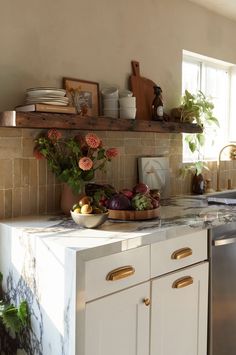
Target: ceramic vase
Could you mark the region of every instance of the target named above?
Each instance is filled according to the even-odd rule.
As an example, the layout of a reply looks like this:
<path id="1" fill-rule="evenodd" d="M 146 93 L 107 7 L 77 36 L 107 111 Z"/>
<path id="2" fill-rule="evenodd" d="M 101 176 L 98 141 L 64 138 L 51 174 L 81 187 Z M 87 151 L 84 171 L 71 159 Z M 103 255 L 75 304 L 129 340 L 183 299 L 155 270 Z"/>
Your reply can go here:
<path id="1" fill-rule="evenodd" d="M 64 183 L 62 187 L 61 200 L 61 211 L 66 215 L 70 215 L 70 210 L 72 209 L 73 205 L 77 203 L 81 197 L 81 196 L 85 195 L 85 192 L 84 185 L 81 186 L 81 192 L 79 193 L 74 193 L 71 188 L 68 184 Z"/>

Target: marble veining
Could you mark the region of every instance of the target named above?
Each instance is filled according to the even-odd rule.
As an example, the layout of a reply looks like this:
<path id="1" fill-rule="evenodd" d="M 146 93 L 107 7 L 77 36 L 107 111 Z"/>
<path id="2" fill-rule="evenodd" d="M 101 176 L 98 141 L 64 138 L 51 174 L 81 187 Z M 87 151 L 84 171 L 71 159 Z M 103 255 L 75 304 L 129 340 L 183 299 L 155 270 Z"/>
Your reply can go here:
<path id="1" fill-rule="evenodd" d="M 27 284 L 27 281 L 24 280 L 23 276 L 20 277 L 16 284 L 13 279 L 13 275 L 11 270 L 7 276 L 7 282 L 6 293 L 9 297 L 9 301 L 15 304 L 19 304 L 21 300 L 26 300 L 28 305 L 30 316 L 31 322 L 39 324 L 37 333 L 34 328 L 31 327 L 23 332 L 22 335 L 21 341 L 27 354 L 38 355 L 43 355 L 42 343 L 43 331 L 43 322 L 42 315 L 40 311 L 40 305 L 38 300 L 36 294 L 32 293 L 30 289 Z"/>
<path id="2" fill-rule="evenodd" d="M 89 260 L 164 240 L 175 238 L 182 234 L 197 230 L 205 229 L 236 221 L 236 206 L 209 205 L 204 197 L 190 197 L 172 198 L 162 201 L 159 218 L 145 221 L 117 221 L 109 220 L 97 229 L 85 229 L 75 224 L 71 218 L 60 216 L 46 216 L 24 217 L 0 221 L 0 270 L 4 275 L 5 281 L 3 285 L 11 301 L 17 304 L 23 299 L 27 301 L 30 310 L 31 322 L 31 327 L 25 334 L 25 350 L 28 355 L 66 355 L 75 353 L 72 345 L 75 341 L 74 322 L 75 311 L 74 268 L 77 260 Z"/>

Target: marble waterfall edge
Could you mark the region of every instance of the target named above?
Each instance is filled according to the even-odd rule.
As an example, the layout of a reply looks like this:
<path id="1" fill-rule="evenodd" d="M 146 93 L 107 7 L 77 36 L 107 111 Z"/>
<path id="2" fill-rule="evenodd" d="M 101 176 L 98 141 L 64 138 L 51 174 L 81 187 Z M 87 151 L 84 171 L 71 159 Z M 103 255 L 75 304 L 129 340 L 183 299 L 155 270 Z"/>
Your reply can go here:
<path id="1" fill-rule="evenodd" d="M 71 353 L 70 344 L 74 344 L 72 329 L 74 325 L 73 322 L 75 312 L 71 308 L 74 303 L 75 292 L 74 288 L 73 272 L 67 268 L 67 260 L 71 262 L 73 251 L 53 244 L 53 249 L 50 248 L 50 242 L 45 243 L 43 238 L 38 238 L 32 234 L 27 236 L 24 234 L 23 230 L 11 228 L 0 223 L 0 269 L 4 276 L 3 285 L 4 291 L 8 294 L 13 304 L 19 304 L 20 301 L 26 300 L 29 308 L 31 324 L 31 329 L 27 329 L 26 341 L 24 345 L 24 351 L 19 350 L 19 354 L 46 355 L 65 355 Z"/>

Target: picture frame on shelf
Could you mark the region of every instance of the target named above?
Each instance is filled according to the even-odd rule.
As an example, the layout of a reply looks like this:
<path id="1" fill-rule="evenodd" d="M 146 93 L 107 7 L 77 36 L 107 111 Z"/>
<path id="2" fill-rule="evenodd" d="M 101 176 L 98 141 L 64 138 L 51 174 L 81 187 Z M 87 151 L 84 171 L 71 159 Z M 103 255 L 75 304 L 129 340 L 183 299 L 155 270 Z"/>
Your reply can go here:
<path id="1" fill-rule="evenodd" d="M 73 78 L 67 77 L 63 77 L 63 88 L 66 89 L 67 95 L 69 99 L 71 105 L 76 107 L 77 112 L 83 116 L 93 116 L 91 117 L 99 116 L 100 112 L 99 97 L 99 85 L 97 82 L 89 81 Z"/>

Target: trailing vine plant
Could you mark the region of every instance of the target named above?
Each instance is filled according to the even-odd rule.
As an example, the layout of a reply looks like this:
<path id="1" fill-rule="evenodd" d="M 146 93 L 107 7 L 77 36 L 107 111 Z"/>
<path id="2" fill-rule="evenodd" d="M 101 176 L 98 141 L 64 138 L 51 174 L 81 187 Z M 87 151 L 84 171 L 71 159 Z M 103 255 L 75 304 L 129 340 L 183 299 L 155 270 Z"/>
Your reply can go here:
<path id="1" fill-rule="evenodd" d="M 17 353 L 17 349 L 22 349 L 23 339 L 23 333 L 26 327 L 29 327 L 29 314 L 27 304 L 25 300 L 21 302 L 18 307 L 11 304 L 7 296 L 3 291 L 2 285 L 3 277 L 2 273 L 0 273 L 0 355 L 14 355 Z"/>
<path id="2" fill-rule="evenodd" d="M 193 154 L 197 154 L 197 161 L 187 165 L 180 169 L 180 174 L 185 176 L 187 171 L 196 172 L 197 175 L 201 173 L 204 168 L 208 169 L 206 165 L 204 164 L 201 151 L 205 144 L 206 140 L 207 130 L 214 130 L 219 126 L 219 122 L 217 118 L 213 115 L 214 105 L 210 98 L 205 96 L 200 90 L 195 94 L 197 95 L 192 94 L 187 90 L 185 90 L 185 94 L 182 98 L 182 103 L 178 109 L 180 114 L 180 121 L 184 122 L 195 123 L 201 127 L 202 127 L 202 133 L 189 134 L 185 135 L 185 140 L 190 150 Z"/>

